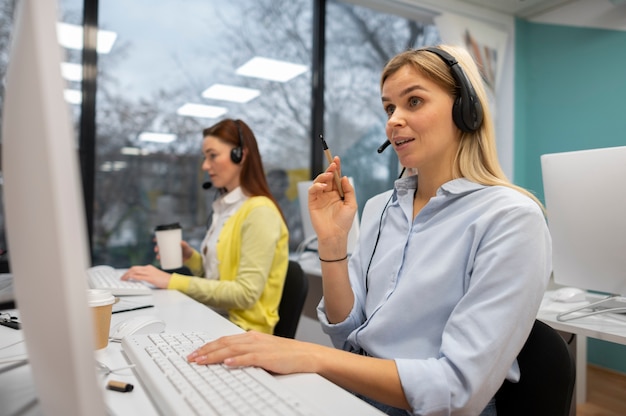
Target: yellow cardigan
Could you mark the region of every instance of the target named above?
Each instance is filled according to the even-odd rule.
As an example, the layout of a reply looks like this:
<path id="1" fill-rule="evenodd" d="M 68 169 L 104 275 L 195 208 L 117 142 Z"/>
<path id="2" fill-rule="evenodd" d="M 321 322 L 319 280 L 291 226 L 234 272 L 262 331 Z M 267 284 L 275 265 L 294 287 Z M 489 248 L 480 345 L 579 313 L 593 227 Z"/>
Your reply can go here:
<path id="1" fill-rule="evenodd" d="M 279 317 L 278 308 L 281 298 L 289 259 L 288 230 L 277 208 L 271 200 L 263 196 L 250 197 L 234 215 L 226 221 L 218 239 L 217 252 L 219 279 L 214 280 L 177 274 L 172 275 L 167 289 L 178 290 L 207 305 L 227 310 L 231 321 L 247 331 L 252 329 L 262 332 L 272 334 Z M 204 276 L 202 256 L 195 250 L 193 256 L 184 263 L 195 275 Z"/>

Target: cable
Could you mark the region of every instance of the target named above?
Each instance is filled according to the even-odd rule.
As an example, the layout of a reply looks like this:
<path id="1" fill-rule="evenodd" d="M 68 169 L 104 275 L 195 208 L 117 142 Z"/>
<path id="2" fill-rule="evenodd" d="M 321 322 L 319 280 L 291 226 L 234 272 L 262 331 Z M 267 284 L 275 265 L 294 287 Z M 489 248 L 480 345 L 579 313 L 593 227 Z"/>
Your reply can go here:
<path id="1" fill-rule="evenodd" d="M 0 350 L 3 350 L 11 347 L 20 343 L 22 343 L 25 341 L 22 339 L 20 340 L 7 345 L 0 347 Z"/>
<path id="2" fill-rule="evenodd" d="M 375 252 L 377 248 L 379 241 L 382 229 L 382 223 L 385 212 L 387 208 L 393 197 L 393 191 L 391 195 L 387 201 L 382 211 L 380 216 L 377 235 L 372 253 L 370 257 L 366 271 L 365 280 L 365 284 L 366 294 L 368 293 L 369 287 L 369 272 Z"/>
<path id="3" fill-rule="evenodd" d="M 16 359 L 9 361 L 4 361 L 0 363 L 0 364 L 12 362 L 12 364 L 10 364 L 4 367 L 0 368 L 0 374 L 22 366 L 28 364 L 28 361 L 29 362 L 27 358 L 22 358 L 20 359 Z"/>
<path id="4" fill-rule="evenodd" d="M 309 248 L 309 245 L 317 240 L 317 235 L 313 234 L 315 235 L 309 236 L 310 237 L 304 239 L 297 247 L 295 251 L 295 255 L 298 260 L 304 252 L 307 251 L 318 251 L 313 249 Z"/>
<path id="5" fill-rule="evenodd" d="M 622 313 L 626 312 L 626 307 L 613 307 L 600 309 L 599 306 L 612 300 L 618 297 L 617 295 L 611 295 L 605 298 L 604 298 L 592 303 L 579 307 L 560 313 L 556 317 L 556 319 L 561 322 L 564 322 L 585 317 L 590 316 L 601 314 L 612 313 Z M 580 314 L 568 317 L 565 317 L 573 314 L 576 312 L 580 312 Z M 582 311 L 586 309 L 591 309 L 591 312 L 583 312 Z"/>
<path id="6" fill-rule="evenodd" d="M 35 395 L 30 401 L 26 403 L 14 413 L 13 414 L 12 416 L 17 416 L 26 414 L 31 413 L 30 410 L 38 403 L 38 399 Z"/>
<path id="7" fill-rule="evenodd" d="M 366 294 L 368 293 L 369 285 L 369 272 L 374 255 L 378 245 L 382 229 L 382 223 L 385 212 L 387 208 L 393 197 L 393 191 L 391 195 L 387 201 L 382 211 L 380 216 L 377 235 L 374 246 L 366 271 L 365 280 L 365 284 Z M 397 179 L 401 179 L 406 170 L 406 167 L 403 167 Z"/>
<path id="8" fill-rule="evenodd" d="M 19 354 L 0 358 L 0 365 L 9 364 L 7 366 L 0 368 L 0 374 L 22 366 L 28 363 L 28 359 L 26 353 L 22 353 L 24 354 Z M 21 343 L 25 341 L 22 339 L 4 346 L 0 347 L 0 350 L 4 350 Z"/>

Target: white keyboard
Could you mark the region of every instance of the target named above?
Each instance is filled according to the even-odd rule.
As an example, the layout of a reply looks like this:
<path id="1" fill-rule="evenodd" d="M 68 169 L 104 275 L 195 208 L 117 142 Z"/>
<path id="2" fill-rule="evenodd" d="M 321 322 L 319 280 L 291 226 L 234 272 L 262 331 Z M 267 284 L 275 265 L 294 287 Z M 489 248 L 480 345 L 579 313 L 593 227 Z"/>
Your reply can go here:
<path id="1" fill-rule="evenodd" d="M 138 295 L 147 295 L 151 294 L 151 287 L 144 283 L 139 281 L 123 281 L 120 278 L 126 269 L 116 269 L 107 265 L 102 265 L 89 268 L 87 271 L 88 284 L 91 289 L 103 289 L 110 290 L 113 296 Z"/>
<path id="2" fill-rule="evenodd" d="M 317 415 L 322 414 L 310 408 L 299 399 L 285 386 L 262 369 L 253 367 L 231 368 L 221 365 L 199 365 L 187 362 L 186 356 L 191 352 L 213 338 L 203 333 L 163 333 L 126 336 L 122 341 L 122 348 L 135 368 L 139 378 L 161 414 L 169 415 L 285 415 L 289 416 L 302 415 Z"/>

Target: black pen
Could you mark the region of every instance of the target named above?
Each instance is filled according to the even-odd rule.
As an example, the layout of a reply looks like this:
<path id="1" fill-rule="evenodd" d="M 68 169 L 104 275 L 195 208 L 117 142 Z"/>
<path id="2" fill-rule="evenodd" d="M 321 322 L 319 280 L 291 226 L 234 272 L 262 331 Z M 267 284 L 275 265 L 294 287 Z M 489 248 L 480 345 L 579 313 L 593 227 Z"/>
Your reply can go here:
<path id="1" fill-rule="evenodd" d="M 324 136 L 320 134 L 320 139 L 322 143 L 324 152 L 328 162 L 330 164 L 332 163 L 333 159 L 332 155 L 323 137 Z M 344 199 L 344 195 L 343 190 L 341 184 L 341 179 L 336 169 L 334 172 L 334 177 L 338 190 L 339 193 L 342 200 Z"/>
<path id="2" fill-rule="evenodd" d="M 118 310 L 114 310 L 113 309 L 112 314 L 126 312 L 138 310 L 142 309 L 151 308 L 155 306 L 153 305 L 141 305 L 143 306 L 131 307 L 127 308 Z"/>

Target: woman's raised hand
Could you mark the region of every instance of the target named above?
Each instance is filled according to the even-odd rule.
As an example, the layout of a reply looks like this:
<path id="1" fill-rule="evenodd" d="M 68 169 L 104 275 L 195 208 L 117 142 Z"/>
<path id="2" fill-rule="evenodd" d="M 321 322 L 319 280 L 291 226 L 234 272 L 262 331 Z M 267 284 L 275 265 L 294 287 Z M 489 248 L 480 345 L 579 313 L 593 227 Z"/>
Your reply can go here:
<path id="1" fill-rule="evenodd" d="M 337 188 L 334 178 L 335 171 L 340 173 L 341 164 L 339 156 L 335 156 L 332 162 L 323 174 L 318 175 L 309 189 L 308 195 L 309 199 L 308 204 L 310 214 L 313 227 L 318 237 L 318 242 L 321 242 L 329 238 L 333 239 L 342 238 L 347 242 L 347 237 L 353 222 L 354 216 L 357 210 L 357 204 L 354 190 L 347 177 L 342 177 L 341 182 L 344 198 L 342 199 Z"/>

